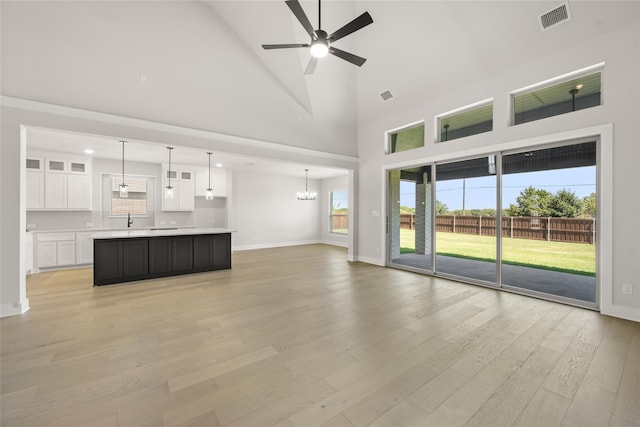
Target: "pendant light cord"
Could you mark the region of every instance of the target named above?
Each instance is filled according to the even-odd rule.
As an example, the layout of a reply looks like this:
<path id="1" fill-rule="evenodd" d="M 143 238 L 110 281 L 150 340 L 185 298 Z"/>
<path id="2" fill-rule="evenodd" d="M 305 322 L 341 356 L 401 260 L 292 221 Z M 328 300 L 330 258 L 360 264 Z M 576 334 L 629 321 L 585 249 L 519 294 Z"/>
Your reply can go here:
<path id="1" fill-rule="evenodd" d="M 305 175 L 306 173 L 305 182 L 305 192 L 308 193 L 308 169 L 305 169 Z"/>
<path id="2" fill-rule="evenodd" d="M 120 186 L 124 186 L 125 185 L 124 170 L 124 154 L 126 141 L 122 140 L 121 139 L 122 149 L 122 185 Z"/>
<path id="3" fill-rule="evenodd" d="M 210 185 L 211 179 L 211 161 L 210 163 L 211 157 L 212 152 L 207 152 L 208 156 L 208 161 L 209 165 L 208 166 L 209 178 L 209 182 L 208 189 L 211 189 L 211 183 Z"/>
<path id="4" fill-rule="evenodd" d="M 172 188 L 171 185 L 171 153 L 173 149 L 173 147 L 167 147 L 167 148 L 169 151 L 169 162 L 168 181 L 168 187 L 166 188 Z"/>

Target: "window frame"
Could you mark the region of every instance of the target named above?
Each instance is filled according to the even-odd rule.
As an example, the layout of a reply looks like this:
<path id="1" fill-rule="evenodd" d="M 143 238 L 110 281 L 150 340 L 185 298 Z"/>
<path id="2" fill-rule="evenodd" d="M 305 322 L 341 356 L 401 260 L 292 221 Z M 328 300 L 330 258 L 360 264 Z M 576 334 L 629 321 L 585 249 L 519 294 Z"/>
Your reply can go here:
<path id="1" fill-rule="evenodd" d="M 130 216 L 141 218 L 150 217 L 149 195 L 150 187 L 150 177 L 141 175 L 131 175 L 125 174 L 125 183 L 129 180 L 145 180 L 145 213 L 131 213 Z M 111 189 L 109 199 L 109 212 L 108 217 L 115 218 L 120 218 L 128 216 L 130 213 L 114 213 L 113 208 L 114 204 L 113 203 L 114 199 L 113 195 L 118 192 L 113 190 L 114 181 L 122 181 L 122 175 L 114 174 L 108 174 L 110 189 Z M 129 191 L 129 195 L 133 192 Z M 151 191 L 153 191 L 152 187 Z"/>
<path id="2" fill-rule="evenodd" d="M 471 136 L 472 136 L 493 131 L 494 113 L 495 115 L 494 102 L 494 98 L 492 97 L 470 104 L 439 114 L 434 117 L 434 143 L 439 144 L 453 141 Z M 465 113 L 482 108 L 487 106 L 491 106 L 492 110 L 491 118 L 492 126 L 491 130 L 480 132 L 474 134 L 446 140 L 442 140 L 440 126 L 443 120 Z"/>
<path id="3" fill-rule="evenodd" d="M 516 123 L 515 98 L 528 93 L 562 84 L 578 78 L 585 77 L 593 74 L 600 73 L 600 104 L 596 106 L 604 106 L 604 88 L 605 62 L 602 62 L 558 76 L 536 83 L 514 90 L 509 93 L 509 121 L 508 126 L 512 127 L 543 119 L 541 119 L 520 123 Z M 547 118 L 558 116 L 554 115 Z"/>
<path id="4" fill-rule="evenodd" d="M 334 234 L 342 236 L 349 236 L 349 228 L 348 223 L 349 215 L 348 198 L 349 196 L 348 189 L 337 189 L 335 190 L 330 190 L 328 199 L 329 203 L 328 204 L 329 210 L 328 231 L 330 234 Z M 345 195 L 345 199 L 347 203 L 347 215 L 347 227 L 345 232 L 337 231 L 333 228 L 333 220 L 335 215 L 333 212 L 334 207 L 333 204 L 334 194 L 339 192 L 343 192 Z"/>
<path id="5" fill-rule="evenodd" d="M 421 120 L 393 129 L 389 130 L 385 132 L 385 155 L 388 155 L 401 152 L 414 150 L 425 147 L 426 137 L 426 120 Z M 391 151 L 391 135 L 396 134 L 400 132 L 419 127 L 421 126 L 424 128 L 423 133 L 424 137 L 421 146 L 405 150 L 397 151 Z"/>

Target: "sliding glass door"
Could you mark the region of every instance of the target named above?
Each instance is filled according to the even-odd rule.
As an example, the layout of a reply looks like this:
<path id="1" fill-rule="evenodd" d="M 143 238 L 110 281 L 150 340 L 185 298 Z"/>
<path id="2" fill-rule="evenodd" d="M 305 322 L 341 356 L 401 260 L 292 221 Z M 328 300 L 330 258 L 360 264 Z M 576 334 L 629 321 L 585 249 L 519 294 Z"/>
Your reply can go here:
<path id="1" fill-rule="evenodd" d="M 537 293 L 552 295 L 565 299 L 596 304 L 596 142 L 588 142 L 548 148 L 507 153 L 502 157 L 502 201 L 503 205 L 502 236 L 502 285 Z"/>
<path id="2" fill-rule="evenodd" d="M 596 258 L 597 254 L 597 142 L 591 141 L 498 153 L 457 161 L 390 170 L 388 174 L 388 264 L 394 266 L 534 295 L 585 306 L 597 306 Z"/>
<path id="3" fill-rule="evenodd" d="M 389 184 L 388 241 L 388 260 L 389 264 L 415 270 L 432 272 L 433 222 L 433 205 L 431 166 L 427 165 L 413 168 L 391 170 L 388 174 Z"/>
<path id="4" fill-rule="evenodd" d="M 496 166 L 496 155 L 491 155 L 467 160 L 436 165 L 436 255 L 435 272 L 442 275 L 455 276 L 466 281 L 479 282 L 486 285 L 496 286 L 496 197 L 497 193 Z"/>

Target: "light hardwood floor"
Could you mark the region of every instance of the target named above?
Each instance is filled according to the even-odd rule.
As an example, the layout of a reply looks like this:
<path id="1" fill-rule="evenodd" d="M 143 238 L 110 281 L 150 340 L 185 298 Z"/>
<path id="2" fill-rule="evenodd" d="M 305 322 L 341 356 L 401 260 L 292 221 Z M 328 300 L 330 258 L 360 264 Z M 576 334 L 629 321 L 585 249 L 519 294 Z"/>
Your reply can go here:
<path id="1" fill-rule="evenodd" d="M 347 262 L 345 249 L 319 245 L 235 252 L 232 270 L 93 288 L 91 268 L 36 274 L 28 278 L 29 313 L 1 320 L 1 426 L 337 426 L 640 426 L 640 324 L 608 317 L 587 310 L 392 269 Z"/>

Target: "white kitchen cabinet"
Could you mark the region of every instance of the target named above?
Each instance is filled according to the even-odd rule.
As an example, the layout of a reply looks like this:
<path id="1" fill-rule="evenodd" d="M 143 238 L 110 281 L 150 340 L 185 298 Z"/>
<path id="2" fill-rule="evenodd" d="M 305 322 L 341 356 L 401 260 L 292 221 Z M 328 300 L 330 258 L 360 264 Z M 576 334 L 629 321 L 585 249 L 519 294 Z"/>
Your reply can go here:
<path id="1" fill-rule="evenodd" d="M 68 173 L 73 174 L 87 174 L 89 166 L 87 161 L 76 161 L 72 160 L 68 162 Z"/>
<path id="2" fill-rule="evenodd" d="M 76 264 L 89 264 L 93 263 L 93 240 L 89 237 L 95 232 L 76 232 Z"/>
<path id="3" fill-rule="evenodd" d="M 37 245 L 37 260 L 38 268 L 43 268 L 55 266 L 57 265 L 57 242 L 53 241 L 49 241 L 41 242 L 39 241 Z"/>
<path id="4" fill-rule="evenodd" d="M 185 170 L 179 172 L 180 174 L 178 183 L 179 187 L 178 195 L 179 201 L 179 206 L 181 210 L 193 211 L 195 206 L 195 193 L 195 175 L 194 171 L 183 171 Z"/>
<path id="5" fill-rule="evenodd" d="M 91 176 L 90 172 L 91 162 L 78 157 L 70 160 L 64 160 L 53 157 L 49 158 L 47 153 L 41 152 L 42 158 L 35 155 L 28 154 L 26 159 L 27 181 L 27 197 L 26 204 L 28 210 L 91 210 Z"/>
<path id="6" fill-rule="evenodd" d="M 33 240 L 33 234 L 30 232 L 25 232 L 25 272 L 28 274 L 33 272 L 34 268 L 34 264 L 33 259 L 34 259 Z"/>
<path id="7" fill-rule="evenodd" d="M 227 170 L 219 168 L 211 168 L 211 189 L 212 187 L 214 197 L 227 197 Z M 196 178 L 195 183 L 196 187 L 195 194 L 197 196 L 206 196 L 206 190 L 209 185 L 209 168 L 198 168 L 196 171 Z"/>
<path id="8" fill-rule="evenodd" d="M 27 170 L 26 175 L 26 184 L 27 188 L 26 205 L 26 209 L 44 209 L 45 205 L 45 182 L 44 173 L 35 171 Z"/>
<path id="9" fill-rule="evenodd" d="M 49 173 L 64 173 L 68 171 L 68 163 L 64 160 L 47 158 L 45 161 L 45 171 Z"/>
<path id="10" fill-rule="evenodd" d="M 67 175 L 67 208 L 77 210 L 91 210 L 91 178 L 89 175 L 81 174 L 75 174 L 71 173 Z"/>
<path id="11" fill-rule="evenodd" d="M 195 206 L 195 171 L 191 169 L 181 169 L 169 171 L 164 169 L 163 173 L 162 206 L 162 211 L 193 211 Z M 174 192 L 173 197 L 169 198 L 166 195 L 165 188 L 169 183 L 169 175 L 171 178 L 171 184 Z"/>
<path id="12" fill-rule="evenodd" d="M 62 241 L 56 242 L 56 255 L 57 265 L 60 266 L 71 265 L 76 264 L 76 253 L 75 240 L 71 241 Z"/>
<path id="13" fill-rule="evenodd" d="M 26 170 L 29 171 L 36 171 L 43 172 L 44 170 L 44 159 L 39 157 L 28 156 L 26 159 Z"/>
<path id="14" fill-rule="evenodd" d="M 67 209 L 67 174 L 59 173 L 45 173 L 45 209 Z"/>
<path id="15" fill-rule="evenodd" d="M 76 263 L 76 233 L 72 232 L 63 232 L 59 233 L 37 233 L 37 268 L 42 268 L 73 265 Z"/>

